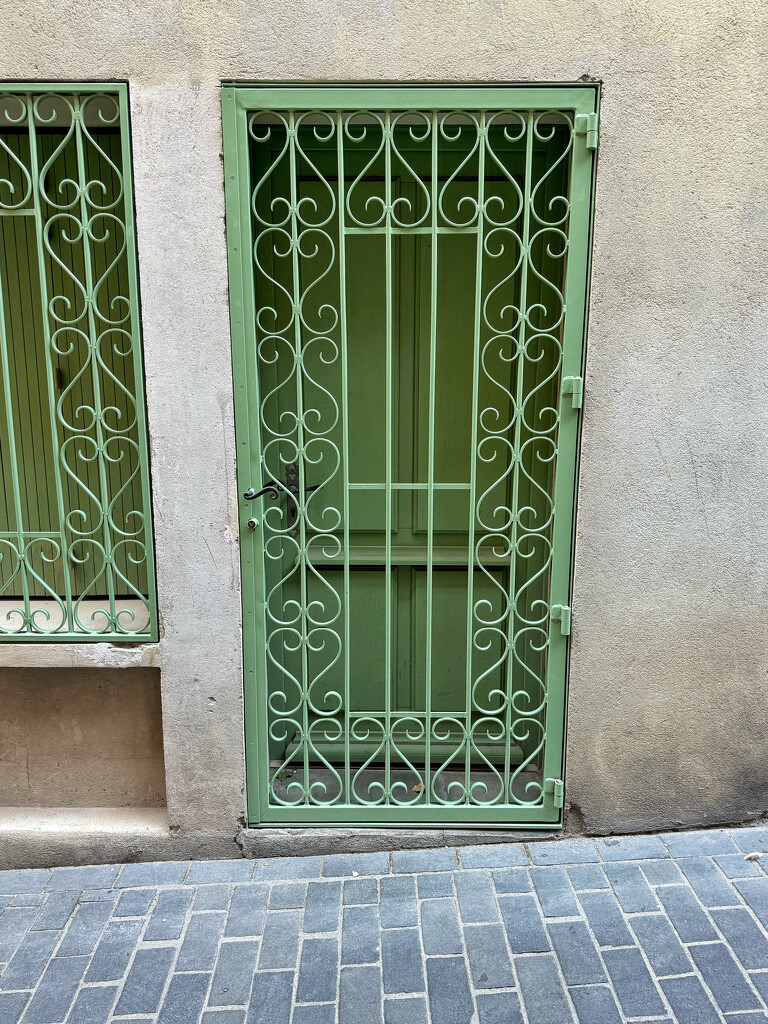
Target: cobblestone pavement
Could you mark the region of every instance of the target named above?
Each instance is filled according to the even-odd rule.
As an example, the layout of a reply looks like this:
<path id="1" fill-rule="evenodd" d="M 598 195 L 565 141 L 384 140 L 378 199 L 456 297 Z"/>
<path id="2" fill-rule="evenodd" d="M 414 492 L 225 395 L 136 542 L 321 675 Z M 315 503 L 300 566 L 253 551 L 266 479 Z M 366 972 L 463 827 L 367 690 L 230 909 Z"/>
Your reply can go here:
<path id="1" fill-rule="evenodd" d="M 596 840 L 575 840 L 287 859 L 152 863 L 0 872 L 0 1024 L 140 1024 L 557 1024 L 616 1024 L 627 1021 L 752 1024 L 768 1020 L 768 859 L 745 859 L 745 854 L 768 851 L 768 827 Z"/>

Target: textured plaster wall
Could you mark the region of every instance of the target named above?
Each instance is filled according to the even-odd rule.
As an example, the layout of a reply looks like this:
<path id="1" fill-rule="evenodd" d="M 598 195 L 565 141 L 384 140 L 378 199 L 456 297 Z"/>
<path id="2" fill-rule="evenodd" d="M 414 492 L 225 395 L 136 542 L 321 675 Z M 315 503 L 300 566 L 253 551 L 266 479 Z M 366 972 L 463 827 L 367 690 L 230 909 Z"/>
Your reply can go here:
<path id="1" fill-rule="evenodd" d="M 122 78 L 131 82 L 136 197 L 162 625 L 162 685 L 169 821 L 173 830 L 232 833 L 243 806 L 240 628 L 236 508 L 218 90 L 220 79 L 285 80 L 575 81 L 585 74 L 604 81 L 575 585 L 567 786 L 573 827 L 604 831 L 741 819 L 767 810 L 768 520 L 768 380 L 768 14 L 762 0 L 615 0 L 609 5 L 577 0 L 536 3 L 524 0 L 309 0 L 289 2 L 58 0 L 1 1 L 0 76 L 24 79 Z"/>

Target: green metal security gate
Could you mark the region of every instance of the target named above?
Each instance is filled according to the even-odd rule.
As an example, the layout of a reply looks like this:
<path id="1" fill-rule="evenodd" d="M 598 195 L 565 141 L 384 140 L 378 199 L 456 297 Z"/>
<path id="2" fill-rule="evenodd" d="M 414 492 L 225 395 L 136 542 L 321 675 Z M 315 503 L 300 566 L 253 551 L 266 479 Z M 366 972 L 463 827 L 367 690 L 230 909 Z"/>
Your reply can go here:
<path id="1" fill-rule="evenodd" d="M 127 86 L 118 84 L 56 85 L 0 83 L 0 554 L 0 638 L 9 641 L 157 640 L 152 532 L 132 194 Z"/>
<path id="2" fill-rule="evenodd" d="M 227 221 L 241 507 L 248 798 L 250 820 L 309 824 L 358 823 L 551 826 L 561 820 L 570 581 L 598 98 L 595 87 L 230 88 L 223 89 Z"/>

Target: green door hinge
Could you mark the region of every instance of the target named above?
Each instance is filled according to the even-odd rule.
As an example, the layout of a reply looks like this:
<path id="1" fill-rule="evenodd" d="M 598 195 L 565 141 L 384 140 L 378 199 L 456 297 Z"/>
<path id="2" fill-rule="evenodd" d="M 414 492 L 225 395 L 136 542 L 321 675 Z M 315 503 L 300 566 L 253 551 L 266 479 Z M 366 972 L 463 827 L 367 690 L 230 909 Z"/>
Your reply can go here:
<path id="1" fill-rule="evenodd" d="M 562 779 L 548 778 L 545 781 L 545 792 L 552 793 L 555 808 L 562 808 L 564 805 L 564 784 Z"/>
<path id="2" fill-rule="evenodd" d="M 553 604 L 550 609 L 551 619 L 554 621 L 560 620 L 561 634 L 565 636 L 570 635 L 571 629 L 571 607 L 559 604 Z"/>
<path id="3" fill-rule="evenodd" d="M 583 405 L 584 385 L 583 377 L 579 376 L 568 376 L 563 378 L 562 383 L 562 395 L 570 394 L 572 397 L 572 407 L 575 409 L 581 409 Z"/>
<path id="4" fill-rule="evenodd" d="M 574 129 L 576 135 L 586 135 L 586 146 L 587 150 L 596 150 L 598 147 L 598 113 L 591 113 L 589 114 L 576 114 Z"/>

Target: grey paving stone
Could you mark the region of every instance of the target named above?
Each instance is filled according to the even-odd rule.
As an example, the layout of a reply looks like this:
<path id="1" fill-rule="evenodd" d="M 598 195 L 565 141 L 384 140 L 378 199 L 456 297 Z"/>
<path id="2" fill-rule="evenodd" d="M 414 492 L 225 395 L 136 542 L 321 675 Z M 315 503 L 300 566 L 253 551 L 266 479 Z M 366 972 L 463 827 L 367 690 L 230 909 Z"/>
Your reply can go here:
<path id="1" fill-rule="evenodd" d="M 536 867 L 531 869 L 530 874 L 545 917 L 555 917 L 576 916 L 580 913 L 567 876 L 564 870 L 559 867 Z"/>
<path id="2" fill-rule="evenodd" d="M 259 945 L 258 941 L 222 943 L 212 982 L 208 1001 L 210 1006 L 222 1006 L 243 1004 L 248 1002 Z"/>
<path id="3" fill-rule="evenodd" d="M 579 1024 L 622 1024 L 619 1010 L 612 992 L 607 986 L 585 986 L 571 989 L 570 994 L 574 1004 Z"/>
<path id="4" fill-rule="evenodd" d="M 453 881 L 453 874 L 446 872 L 436 872 L 416 875 L 416 879 L 419 899 L 454 896 Z"/>
<path id="5" fill-rule="evenodd" d="M 427 990 L 432 1024 L 472 1024 L 475 1008 L 469 986 L 466 963 L 463 957 L 427 958 Z"/>
<path id="6" fill-rule="evenodd" d="M 8 906 L 12 903 L 13 897 L 8 895 L 2 895 L 0 898 L 0 911 L 4 910 Z M 47 893 L 42 895 L 47 896 Z"/>
<path id="7" fill-rule="evenodd" d="M 690 973 L 692 966 L 681 943 L 668 919 L 664 915 L 636 915 L 631 918 L 630 925 L 647 956 L 652 969 L 657 977 Z"/>
<path id="8" fill-rule="evenodd" d="M 623 915 L 613 892 L 605 892 L 583 892 L 579 894 L 579 900 L 592 930 L 598 943 L 602 947 L 633 945 L 633 940 L 628 929 Z"/>
<path id="9" fill-rule="evenodd" d="M 752 972 L 750 977 L 758 992 L 765 1003 L 768 1003 L 768 972 Z"/>
<path id="10" fill-rule="evenodd" d="M 250 1002 L 247 1015 L 246 1024 L 289 1024 L 290 1020 L 294 978 L 293 971 L 279 972 L 257 972 L 254 976 Z"/>
<path id="11" fill-rule="evenodd" d="M 48 893 L 38 893 L 36 894 L 23 894 L 10 897 L 5 905 L 9 905 L 13 907 L 40 907 L 45 903 Z"/>
<path id="12" fill-rule="evenodd" d="M 190 889 L 182 888 L 162 890 L 159 894 L 144 935 L 144 939 L 153 941 L 178 939 L 181 935 L 184 927 L 187 913 L 191 905 L 193 893 Z"/>
<path id="13" fill-rule="evenodd" d="M 768 1015 L 761 1013 L 756 1013 L 749 1012 L 745 1013 L 728 1014 L 725 1018 L 728 1024 L 758 1024 L 763 1021 L 768 1021 Z"/>
<path id="14" fill-rule="evenodd" d="M 53 893 L 49 895 L 44 906 L 32 926 L 32 930 L 46 930 L 63 929 L 73 912 L 78 901 L 79 893 L 72 892 L 70 893 Z"/>
<path id="15" fill-rule="evenodd" d="M 193 911 L 220 910 L 227 910 L 233 889 L 231 885 L 221 884 L 201 885 L 195 892 L 193 904 Z"/>
<path id="16" fill-rule="evenodd" d="M 534 953 L 548 951 L 550 947 L 549 939 L 546 932 L 535 901 L 532 895 L 521 894 L 499 897 L 499 905 L 511 948 L 513 953 Z"/>
<path id="17" fill-rule="evenodd" d="M 234 883 L 251 881 L 255 866 L 253 860 L 237 859 L 236 860 L 206 861 L 192 863 L 185 880 L 186 885 L 218 883 Z"/>
<path id="18" fill-rule="evenodd" d="M 51 955 L 61 936 L 59 931 L 30 932 L 24 937 L 0 978 L 0 991 L 8 991 L 34 988 L 40 978 Z"/>
<path id="19" fill-rule="evenodd" d="M 426 900 L 421 905 L 421 931 L 424 950 L 427 955 L 436 954 L 463 954 L 464 951 L 455 900 L 448 898 Z"/>
<path id="20" fill-rule="evenodd" d="M 381 970 L 378 966 L 351 966 L 342 968 L 339 978 L 339 1009 L 338 1018 L 339 1024 L 359 1024 L 363 1021 L 373 1024 L 382 1024 L 382 989 Z"/>
<path id="21" fill-rule="evenodd" d="M 343 886 L 343 895 L 342 900 L 344 905 L 374 904 L 378 902 L 378 884 L 376 880 L 372 878 L 352 878 L 344 881 Z"/>
<path id="22" fill-rule="evenodd" d="M 671 886 L 669 887 L 660 887 L 656 892 L 681 940 L 685 943 L 714 940 L 717 936 L 709 921 L 692 893 L 688 888 L 681 886 Z"/>
<path id="23" fill-rule="evenodd" d="M 225 1010 L 211 1010 L 204 1013 L 201 1019 L 201 1024 L 244 1024 L 246 1011 L 243 1009 L 229 1009 Z"/>
<path id="24" fill-rule="evenodd" d="M 57 952 L 58 956 L 69 956 L 90 955 L 95 948 L 113 908 L 113 903 L 95 903 L 93 904 L 81 904 L 77 909 L 69 925 Z"/>
<path id="25" fill-rule="evenodd" d="M 454 871 L 459 867 L 456 850 L 452 848 L 405 851 L 397 851 L 392 854 L 392 870 L 396 873 L 406 873 L 444 871 Z"/>
<path id="26" fill-rule="evenodd" d="M 672 856 L 677 859 L 691 857 L 722 855 L 736 853 L 734 844 L 729 836 L 724 831 L 716 830 L 709 831 L 670 833 L 665 834 L 661 837 L 666 844 Z"/>
<path id="27" fill-rule="evenodd" d="M 111 889 L 87 889 L 82 892 L 80 896 L 80 902 L 96 902 L 115 901 L 116 895 Z"/>
<path id="28" fill-rule="evenodd" d="M 138 889 L 121 892 L 113 917 L 142 917 L 146 915 L 156 895 L 156 889 Z"/>
<path id="29" fill-rule="evenodd" d="M 107 924 L 99 941 L 87 971 L 85 979 L 86 983 L 118 981 L 122 979 L 128 968 L 131 956 L 141 933 L 143 922 L 134 920 L 116 920 Z"/>
<path id="30" fill-rule="evenodd" d="M 140 1014 L 154 1014 L 158 1009 L 167 978 L 176 955 L 176 949 L 171 947 L 142 948 L 137 951 L 127 977 L 115 1011 L 117 1015 Z"/>
<path id="31" fill-rule="evenodd" d="M 322 872 L 324 876 L 333 877 L 359 875 L 381 875 L 389 873 L 389 853 L 383 852 L 381 853 L 361 853 L 328 855 L 324 856 Z"/>
<path id="32" fill-rule="evenodd" d="M 672 884 L 679 884 L 684 881 L 680 870 L 675 861 L 671 860 L 665 861 L 653 861 L 643 862 L 639 865 L 649 884 L 654 886 Z"/>
<path id="33" fill-rule="evenodd" d="M 305 906 L 307 891 L 307 882 L 302 882 L 274 883 L 270 888 L 268 904 L 268 908 L 278 910 L 301 909 Z"/>
<path id="34" fill-rule="evenodd" d="M 137 888 L 167 885 L 177 885 L 182 883 L 190 866 L 189 862 L 151 862 L 124 865 L 114 884 L 114 888 Z"/>
<path id="35" fill-rule="evenodd" d="M 0 894 L 7 895 L 43 892 L 52 874 L 51 870 L 34 869 L 23 869 L 21 870 L 0 871 Z"/>
<path id="36" fill-rule="evenodd" d="M 479 993 L 476 998 L 479 1024 L 524 1024 L 518 995 L 513 992 L 501 992 L 499 993 Z"/>
<path id="37" fill-rule="evenodd" d="M 660 982 L 661 987 L 672 1009 L 679 1024 L 719 1024 L 720 1017 L 698 978 L 693 976 L 679 978 L 667 979 Z"/>
<path id="38" fill-rule="evenodd" d="M 380 932 L 378 906 L 350 906 L 343 910 L 342 932 L 341 963 L 347 965 L 358 965 L 378 962 L 380 954 Z"/>
<path id="39" fill-rule="evenodd" d="M 611 837 L 595 840 L 595 846 L 601 858 L 605 861 L 647 860 L 669 858 L 669 851 L 663 841 L 657 836 L 638 835 L 634 836 Z"/>
<path id="40" fill-rule="evenodd" d="M 529 1024 L 566 1024 L 574 1019 L 557 968 L 553 954 L 542 954 L 536 956 L 516 958 L 516 967 L 522 998 L 528 1018 Z"/>
<path id="41" fill-rule="evenodd" d="M 759 879 L 749 879 L 736 881 L 734 885 L 745 901 L 753 911 L 764 927 L 768 927 L 768 878 L 763 877 Z"/>
<path id="42" fill-rule="evenodd" d="M 336 1024 L 337 1014 L 337 1008 L 335 1003 L 327 1003 L 325 1004 L 299 1004 L 295 1006 L 292 1018 L 292 1024 Z"/>
<path id="43" fill-rule="evenodd" d="M 606 976 L 597 949 L 585 923 L 578 921 L 572 922 L 552 922 L 547 925 L 550 938 L 568 986 L 594 984 L 606 982 Z"/>
<path id="44" fill-rule="evenodd" d="M 693 945 L 688 948 L 701 974 L 703 980 L 709 989 L 717 1004 L 724 1013 L 757 1009 L 761 1006 L 756 996 L 747 983 L 731 953 L 723 943 L 702 945 Z"/>
<path id="45" fill-rule="evenodd" d="M 225 932 L 226 937 L 249 937 L 261 935 L 263 928 L 269 889 L 264 885 L 244 884 L 235 888 L 230 905 Z"/>
<path id="46" fill-rule="evenodd" d="M 53 958 L 49 963 L 36 990 L 24 1014 L 24 1024 L 59 1024 L 64 1021 L 75 996 L 88 964 L 88 956 L 68 956 L 60 958 Z"/>
<path id="47" fill-rule="evenodd" d="M 520 844 L 487 844 L 487 845 L 463 847 L 458 851 L 463 868 L 487 868 L 528 867 L 528 858 L 524 846 Z"/>
<path id="48" fill-rule="evenodd" d="M 749 970 L 768 968 L 768 941 L 745 908 L 736 908 L 711 911 L 716 925 L 742 965 Z"/>
<path id="49" fill-rule="evenodd" d="M 418 913 L 416 899 L 415 879 L 411 877 L 385 877 L 380 880 L 380 896 L 381 924 L 382 928 L 396 928 L 412 926 L 418 924 Z"/>
<path id="50" fill-rule="evenodd" d="M 422 962 L 422 951 L 418 931 L 414 929 L 398 929 L 383 932 L 381 937 L 383 982 L 384 992 L 389 995 L 403 993 L 419 993 L 425 990 Z"/>
<path id="51" fill-rule="evenodd" d="M 471 979 L 474 989 L 494 988 L 514 988 L 515 982 L 503 928 L 500 924 L 467 925 L 464 931 L 464 935 Z"/>
<path id="52" fill-rule="evenodd" d="M 322 863 L 322 857 L 299 857 L 295 858 L 277 858 L 266 861 L 257 861 L 256 872 L 254 877 L 256 881 L 307 879 L 319 877 L 321 873 Z"/>
<path id="53" fill-rule="evenodd" d="M 558 865 L 567 865 L 599 862 L 600 859 L 592 841 L 586 840 L 563 840 L 547 842 L 537 842 L 529 845 L 530 860 L 537 865 L 553 864 Z"/>
<path id="54" fill-rule="evenodd" d="M 0 914 L 0 962 L 8 962 L 11 958 L 27 932 L 33 924 L 39 912 L 37 908 L 15 908 L 9 907 Z"/>
<path id="55" fill-rule="evenodd" d="M 612 981 L 622 1011 L 627 1017 L 648 1016 L 661 1016 L 664 1012 L 664 1005 L 656 989 L 638 948 L 628 949 L 608 949 L 603 952 L 604 963 Z"/>
<path id="56" fill-rule="evenodd" d="M 296 1002 L 319 1002 L 334 1001 L 337 997 L 337 985 L 339 954 L 338 942 L 337 938 L 308 938 L 303 941 L 300 960 L 296 998 Z"/>
<path id="57" fill-rule="evenodd" d="M 187 926 L 177 962 L 175 967 L 175 971 L 212 971 L 214 967 L 219 943 L 226 920 L 226 915 L 223 911 L 212 913 L 193 913 Z"/>
<path id="58" fill-rule="evenodd" d="M 492 876 L 495 888 L 498 894 L 526 893 L 532 891 L 532 887 L 527 869 L 514 868 L 512 869 L 504 869 L 493 871 Z"/>
<path id="59" fill-rule="evenodd" d="M 196 1024 L 202 1011 L 205 1000 L 210 978 L 209 974 L 198 973 L 194 974 L 176 974 L 172 978 L 163 1002 L 160 1013 L 157 1019 L 158 1024 Z"/>
<path id="60" fill-rule="evenodd" d="M 567 873 L 572 886 L 576 891 L 609 889 L 609 883 L 601 866 L 594 864 L 587 864 L 567 867 Z"/>
<path id="61" fill-rule="evenodd" d="M 488 871 L 464 871 L 455 873 L 454 878 L 461 917 L 464 923 L 482 923 L 498 921 L 499 915 L 495 894 Z"/>
<path id="62" fill-rule="evenodd" d="M 301 910 L 279 912 L 268 912 L 259 954 L 258 969 L 295 969 L 298 959 L 299 937 L 301 926 Z"/>
<path id="63" fill-rule="evenodd" d="M 54 869 L 51 877 L 46 887 L 49 891 L 81 891 L 87 889 L 110 889 L 120 869 L 120 864 L 116 865 L 89 866 L 79 867 L 64 867 Z"/>
<path id="64" fill-rule="evenodd" d="M 0 1019 L 6 1024 L 18 1024 L 24 1009 L 29 1001 L 30 993 L 26 992 L 15 992 L 17 993 L 0 994 Z"/>
<path id="65" fill-rule="evenodd" d="M 67 1024 L 107 1024 L 118 993 L 118 986 L 99 986 L 80 989 L 67 1021 Z"/>
<path id="66" fill-rule="evenodd" d="M 303 930 L 308 933 L 320 933 L 338 930 L 341 905 L 341 881 L 328 881 L 326 882 L 309 882 L 304 917 Z"/>
<path id="67" fill-rule="evenodd" d="M 731 855 L 717 856 L 713 858 L 728 879 L 734 879 L 756 877 L 760 877 L 763 875 L 759 862 L 755 861 L 747 861 L 743 854 Z"/>
<path id="68" fill-rule="evenodd" d="M 654 911 L 659 909 L 657 900 L 653 891 L 648 884 L 638 865 L 633 863 L 611 863 L 605 865 L 605 873 L 616 895 L 623 910 L 627 913 Z"/>
<path id="69" fill-rule="evenodd" d="M 728 907 L 741 905 L 741 901 L 733 887 L 725 878 L 713 861 L 707 858 L 687 858 L 680 861 L 680 867 L 692 888 L 705 907 Z"/>
<path id="70" fill-rule="evenodd" d="M 758 852 L 768 852 L 768 828 L 764 827 L 748 827 L 748 828 L 728 830 L 728 835 L 736 845 L 743 853 Z"/>
<path id="71" fill-rule="evenodd" d="M 397 999 L 384 999 L 384 1024 L 428 1024 L 427 1016 L 426 999 L 422 996 Z"/>

